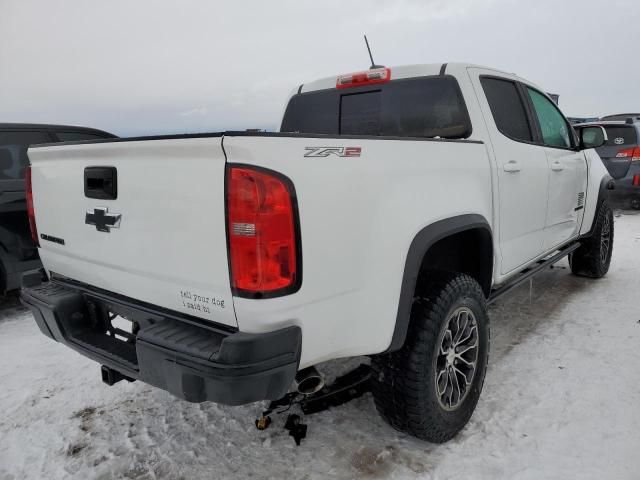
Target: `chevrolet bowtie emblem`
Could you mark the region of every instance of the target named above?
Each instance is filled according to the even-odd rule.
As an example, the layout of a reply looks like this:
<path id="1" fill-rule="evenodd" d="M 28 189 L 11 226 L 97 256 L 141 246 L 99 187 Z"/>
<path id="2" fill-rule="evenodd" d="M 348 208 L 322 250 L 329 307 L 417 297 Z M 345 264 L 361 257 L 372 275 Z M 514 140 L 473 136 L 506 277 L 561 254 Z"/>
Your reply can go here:
<path id="1" fill-rule="evenodd" d="M 109 233 L 111 228 L 119 228 L 121 219 L 121 214 L 112 213 L 108 213 L 108 207 L 95 207 L 93 212 L 89 211 L 86 212 L 85 221 L 86 224 L 95 226 L 97 231 L 105 232 Z"/>

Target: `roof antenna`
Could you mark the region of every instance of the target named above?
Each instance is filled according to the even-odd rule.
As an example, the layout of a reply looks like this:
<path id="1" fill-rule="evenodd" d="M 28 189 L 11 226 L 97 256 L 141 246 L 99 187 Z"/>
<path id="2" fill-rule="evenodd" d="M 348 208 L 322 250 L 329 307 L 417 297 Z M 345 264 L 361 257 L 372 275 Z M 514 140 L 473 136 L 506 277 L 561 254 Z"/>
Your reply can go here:
<path id="1" fill-rule="evenodd" d="M 370 69 L 384 68 L 384 66 L 380 65 L 376 65 L 373 59 L 371 51 L 368 40 L 366 35 L 364 35 L 364 38 L 368 52 L 369 56 L 371 60 L 371 64 Z"/>

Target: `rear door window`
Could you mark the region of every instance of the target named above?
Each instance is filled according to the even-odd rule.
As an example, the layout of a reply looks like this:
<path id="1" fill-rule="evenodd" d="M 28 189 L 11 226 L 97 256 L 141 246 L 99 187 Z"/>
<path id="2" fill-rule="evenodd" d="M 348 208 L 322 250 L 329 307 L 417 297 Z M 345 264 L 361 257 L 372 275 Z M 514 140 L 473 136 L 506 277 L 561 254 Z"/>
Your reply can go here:
<path id="1" fill-rule="evenodd" d="M 531 142 L 533 138 L 526 112 L 522 99 L 519 93 L 515 82 L 508 80 L 489 77 L 482 77 L 481 83 L 491 110 L 494 120 L 499 131 L 508 137 L 518 141 Z"/>
<path id="2" fill-rule="evenodd" d="M 330 134 L 413 137 L 468 138 L 471 134 L 471 124 L 465 104 L 457 82 L 452 76 L 433 76 L 398 80 L 376 87 L 358 87 L 343 90 L 331 89 L 311 92 L 294 95 L 288 104 L 280 131 L 313 134 Z"/>
<path id="3" fill-rule="evenodd" d="M 20 179 L 24 177 L 24 171 L 28 163 L 27 150 L 30 144 L 48 143 L 52 140 L 46 132 L 38 131 L 0 131 L 0 180 L 14 179 Z"/>

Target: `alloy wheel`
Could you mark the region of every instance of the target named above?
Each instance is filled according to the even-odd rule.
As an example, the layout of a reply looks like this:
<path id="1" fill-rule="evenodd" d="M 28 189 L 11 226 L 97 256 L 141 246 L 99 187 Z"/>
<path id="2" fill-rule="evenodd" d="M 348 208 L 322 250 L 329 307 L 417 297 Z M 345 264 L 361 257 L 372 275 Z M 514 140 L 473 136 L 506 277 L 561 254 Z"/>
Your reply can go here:
<path id="1" fill-rule="evenodd" d="M 452 314 L 447 321 L 443 332 L 437 357 L 435 378 L 436 392 L 440 406 L 447 411 L 451 411 L 457 409 L 465 399 L 471 388 L 476 371 L 479 349 L 478 324 L 475 315 L 468 307 L 459 307 Z"/>
<path id="2" fill-rule="evenodd" d="M 609 215 L 605 216 L 601 232 L 601 246 L 600 251 L 601 261 L 604 265 L 607 260 L 610 248 L 611 238 L 611 228 Z"/>

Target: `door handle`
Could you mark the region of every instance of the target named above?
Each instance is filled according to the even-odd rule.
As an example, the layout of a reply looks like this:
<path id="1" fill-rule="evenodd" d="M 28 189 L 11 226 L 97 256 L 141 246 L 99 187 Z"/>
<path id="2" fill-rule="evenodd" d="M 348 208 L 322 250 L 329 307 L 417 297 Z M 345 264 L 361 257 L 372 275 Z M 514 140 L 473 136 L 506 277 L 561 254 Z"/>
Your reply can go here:
<path id="1" fill-rule="evenodd" d="M 560 171 L 564 170 L 564 168 L 563 164 L 559 161 L 554 161 L 551 166 L 551 169 L 554 171 Z"/>
<path id="2" fill-rule="evenodd" d="M 505 172 L 515 173 L 520 171 L 520 165 L 518 161 L 514 160 L 511 160 L 504 164 L 503 168 Z"/>
<path id="3" fill-rule="evenodd" d="M 87 198 L 100 199 L 117 199 L 117 171 L 115 167 L 86 167 L 84 171 L 84 193 Z"/>

